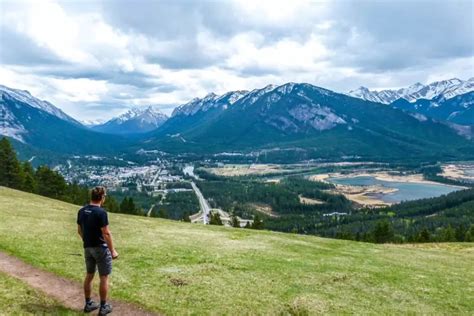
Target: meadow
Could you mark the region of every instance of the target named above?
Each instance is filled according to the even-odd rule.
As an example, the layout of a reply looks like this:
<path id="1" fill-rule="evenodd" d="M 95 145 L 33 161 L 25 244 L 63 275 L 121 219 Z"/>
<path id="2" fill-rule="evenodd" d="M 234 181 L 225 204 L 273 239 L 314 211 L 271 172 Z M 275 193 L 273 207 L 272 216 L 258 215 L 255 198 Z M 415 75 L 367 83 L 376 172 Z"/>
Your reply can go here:
<path id="1" fill-rule="evenodd" d="M 369 314 L 419 313 L 428 314 L 474 314 L 474 270 L 471 265 L 474 260 L 474 243 L 464 243 L 381 245 L 274 232 L 201 225 L 167 220 L 111 213 L 108 218 L 120 259 L 115 261 L 111 284 L 111 294 L 113 298 L 141 305 L 149 310 L 165 314 L 214 314 L 283 314 L 300 315 L 324 313 L 335 314 L 346 313 Z M 80 283 L 84 273 L 81 241 L 76 232 L 76 217 L 78 206 L 28 193 L 0 187 L 0 250 L 17 257 L 32 265 Z M 11 293 L 26 291 L 18 281 L 0 275 L 0 279 L 7 289 L 0 291 L 0 302 L 5 302 Z"/>

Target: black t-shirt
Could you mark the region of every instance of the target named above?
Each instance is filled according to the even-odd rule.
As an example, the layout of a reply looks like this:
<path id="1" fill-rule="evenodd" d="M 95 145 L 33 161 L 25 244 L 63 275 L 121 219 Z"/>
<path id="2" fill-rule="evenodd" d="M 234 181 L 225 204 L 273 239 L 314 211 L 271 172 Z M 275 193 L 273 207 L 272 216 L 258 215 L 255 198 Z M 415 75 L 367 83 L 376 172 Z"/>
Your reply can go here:
<path id="1" fill-rule="evenodd" d="M 106 211 L 102 208 L 98 206 L 92 205 L 87 205 L 82 208 L 78 211 L 77 224 L 81 226 L 82 233 L 83 237 L 83 244 L 84 248 L 89 247 L 108 247 L 102 234 L 101 228 L 106 226 L 109 224 L 107 215 Z"/>

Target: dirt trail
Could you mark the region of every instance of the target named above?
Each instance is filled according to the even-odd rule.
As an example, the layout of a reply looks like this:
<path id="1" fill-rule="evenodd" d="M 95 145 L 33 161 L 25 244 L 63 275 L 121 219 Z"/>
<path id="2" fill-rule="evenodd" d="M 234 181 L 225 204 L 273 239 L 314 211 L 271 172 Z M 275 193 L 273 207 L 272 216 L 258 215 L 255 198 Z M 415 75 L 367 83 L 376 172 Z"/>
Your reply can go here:
<path id="1" fill-rule="evenodd" d="M 0 251 L 0 271 L 23 281 L 32 287 L 43 292 L 49 296 L 55 299 L 65 307 L 75 310 L 82 311 L 84 304 L 82 285 L 76 282 L 59 277 L 49 272 L 44 271 L 27 264 L 20 260 L 4 253 Z M 132 315 L 136 316 L 149 315 L 157 315 L 157 314 L 146 311 L 137 306 L 127 303 L 110 300 L 114 310 L 112 315 Z M 94 299 L 98 302 L 98 296 L 94 294 Z"/>

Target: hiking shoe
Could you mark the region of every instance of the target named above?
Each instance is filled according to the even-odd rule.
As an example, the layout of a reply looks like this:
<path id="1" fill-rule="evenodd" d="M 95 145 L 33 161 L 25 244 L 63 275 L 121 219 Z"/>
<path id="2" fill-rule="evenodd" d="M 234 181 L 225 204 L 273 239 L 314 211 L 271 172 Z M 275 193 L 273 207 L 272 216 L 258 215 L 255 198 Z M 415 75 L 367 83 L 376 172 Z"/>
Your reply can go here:
<path id="1" fill-rule="evenodd" d="M 110 304 L 106 303 L 105 305 L 101 306 L 100 305 L 99 315 L 104 315 L 108 314 L 112 312 L 112 306 Z"/>
<path id="2" fill-rule="evenodd" d="M 100 306 L 101 305 L 97 303 L 92 300 L 85 304 L 84 309 L 84 313 L 89 313 L 99 308 Z"/>

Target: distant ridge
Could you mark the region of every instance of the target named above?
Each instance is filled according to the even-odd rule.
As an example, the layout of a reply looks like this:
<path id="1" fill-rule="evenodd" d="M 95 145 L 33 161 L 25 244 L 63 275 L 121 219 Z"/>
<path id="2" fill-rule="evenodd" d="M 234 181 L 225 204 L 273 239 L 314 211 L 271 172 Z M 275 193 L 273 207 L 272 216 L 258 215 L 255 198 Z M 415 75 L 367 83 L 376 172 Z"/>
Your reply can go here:
<path id="1" fill-rule="evenodd" d="M 428 119 L 422 120 L 410 114 L 379 103 L 375 103 L 336 92 L 305 83 L 288 83 L 280 86 L 271 85 L 250 91 L 233 91 L 220 95 L 212 93 L 202 98 L 196 98 L 175 109 L 171 117 L 161 127 L 150 133 L 150 137 L 144 141 L 143 146 L 147 148 L 176 152 L 210 153 L 239 150 L 243 151 L 262 150 L 283 151 L 288 149 L 299 150 L 299 157 L 314 158 L 375 157 L 437 156 L 446 154 L 453 157 L 462 156 L 460 148 L 465 148 L 464 154 L 473 154 L 473 145 L 464 134 L 455 129 Z"/>
<path id="2" fill-rule="evenodd" d="M 378 103 L 389 104 L 397 100 L 402 98 L 410 102 L 414 102 L 420 99 L 426 99 L 430 100 L 436 98 L 440 98 L 449 99 L 459 95 L 474 91 L 474 77 L 464 81 L 458 78 L 454 78 L 447 80 L 438 81 L 425 85 L 420 83 L 416 83 L 406 88 L 402 88 L 397 90 L 391 89 L 376 91 L 378 90 L 370 90 L 365 87 L 359 87 L 358 89 L 349 91 L 347 94 L 351 96 Z"/>
<path id="3" fill-rule="evenodd" d="M 73 153 L 111 153 L 129 143 L 123 139 L 114 135 L 106 135 L 89 130 L 76 120 L 69 116 L 49 102 L 41 100 L 32 96 L 29 92 L 10 88 L 0 85 L 0 135 L 9 137 L 19 142 L 32 149 L 47 150 L 55 154 L 66 153 L 70 154 Z"/>
<path id="4" fill-rule="evenodd" d="M 117 134 L 134 134 L 145 133 L 155 129 L 162 125 L 168 118 L 168 117 L 155 107 L 151 106 L 143 107 L 144 108 L 135 107 L 120 115 L 102 124 L 95 125 L 91 127 L 94 130 L 106 133 Z"/>

